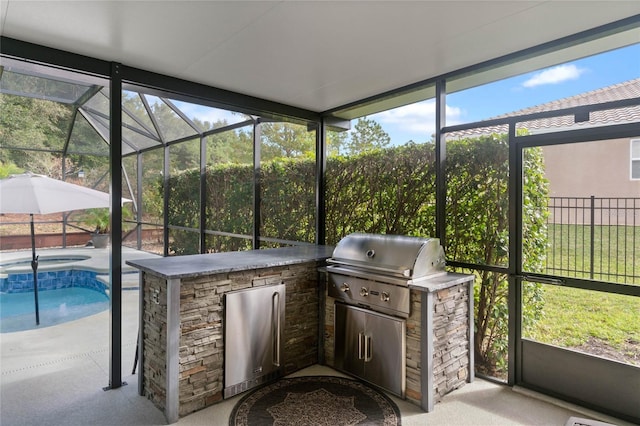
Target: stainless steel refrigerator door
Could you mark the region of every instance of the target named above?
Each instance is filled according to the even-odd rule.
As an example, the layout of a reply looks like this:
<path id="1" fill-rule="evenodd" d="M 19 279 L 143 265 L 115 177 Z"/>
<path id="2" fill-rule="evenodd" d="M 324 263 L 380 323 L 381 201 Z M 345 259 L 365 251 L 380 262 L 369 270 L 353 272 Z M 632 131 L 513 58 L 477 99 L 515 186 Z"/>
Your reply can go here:
<path id="1" fill-rule="evenodd" d="M 226 293 L 225 298 L 225 397 L 235 394 L 259 384 L 267 377 L 280 369 L 283 336 L 285 308 L 285 284 L 261 287 Z M 229 390 L 236 385 L 240 385 L 238 389 Z"/>

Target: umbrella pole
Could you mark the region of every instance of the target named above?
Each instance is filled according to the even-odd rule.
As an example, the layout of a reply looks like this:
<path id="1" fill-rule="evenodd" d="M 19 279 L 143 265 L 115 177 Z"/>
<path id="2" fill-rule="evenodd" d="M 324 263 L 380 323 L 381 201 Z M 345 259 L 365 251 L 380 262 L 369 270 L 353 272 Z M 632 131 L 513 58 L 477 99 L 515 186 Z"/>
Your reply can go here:
<path id="1" fill-rule="evenodd" d="M 33 272 L 34 288 L 35 313 L 36 319 L 36 325 L 39 325 L 39 314 L 38 291 L 37 275 L 38 263 L 38 256 L 36 256 L 35 243 L 35 238 L 34 221 L 33 214 L 31 214 L 31 219 L 30 226 L 31 232 L 32 254 L 32 260 L 31 264 Z"/>

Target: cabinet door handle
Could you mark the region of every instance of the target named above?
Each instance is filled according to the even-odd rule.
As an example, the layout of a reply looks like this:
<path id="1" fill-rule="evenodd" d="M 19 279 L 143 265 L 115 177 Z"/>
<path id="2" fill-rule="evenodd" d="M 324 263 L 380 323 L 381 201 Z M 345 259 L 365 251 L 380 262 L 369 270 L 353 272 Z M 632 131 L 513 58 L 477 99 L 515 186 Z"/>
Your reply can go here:
<path id="1" fill-rule="evenodd" d="M 281 326 L 280 321 L 280 295 L 277 291 L 273 293 L 272 307 L 273 313 L 272 311 L 273 318 L 272 322 L 273 336 L 273 352 L 274 354 L 273 359 L 274 359 L 273 363 L 276 367 L 280 367 L 280 330 Z"/>
<path id="2" fill-rule="evenodd" d="M 364 347 L 363 342 L 365 335 L 364 337 L 363 333 L 359 333 L 358 336 L 358 359 L 364 359 Z"/>
<path id="3" fill-rule="evenodd" d="M 365 335 L 365 341 L 364 350 L 365 354 L 364 357 L 364 361 L 367 362 L 371 361 L 372 357 L 372 340 L 371 336 L 369 336 Z"/>

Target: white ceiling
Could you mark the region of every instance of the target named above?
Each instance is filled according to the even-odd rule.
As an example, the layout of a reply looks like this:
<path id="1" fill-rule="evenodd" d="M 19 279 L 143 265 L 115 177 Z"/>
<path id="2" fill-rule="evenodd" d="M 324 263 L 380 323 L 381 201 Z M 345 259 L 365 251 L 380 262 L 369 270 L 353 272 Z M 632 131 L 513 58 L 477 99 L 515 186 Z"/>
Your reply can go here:
<path id="1" fill-rule="evenodd" d="M 46 1 L 0 0 L 0 32 L 4 36 L 93 57 L 319 112 L 328 110 L 384 92 L 631 16 L 640 14 L 640 1 L 289 1 Z"/>

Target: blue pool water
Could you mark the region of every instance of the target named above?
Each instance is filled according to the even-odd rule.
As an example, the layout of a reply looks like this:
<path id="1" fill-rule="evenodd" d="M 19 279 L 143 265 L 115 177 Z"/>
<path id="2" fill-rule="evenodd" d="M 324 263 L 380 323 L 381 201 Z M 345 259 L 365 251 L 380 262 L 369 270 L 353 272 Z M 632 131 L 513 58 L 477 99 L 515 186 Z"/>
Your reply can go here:
<path id="1" fill-rule="evenodd" d="M 106 294 L 107 285 L 98 280 L 96 272 L 84 270 L 38 271 L 39 325 L 35 325 L 35 306 L 33 290 L 33 272 L 19 272 L 0 274 L 0 333 L 12 332 L 47 327 L 91 315 L 109 308 L 109 300 Z"/>
<path id="2" fill-rule="evenodd" d="M 35 326 L 35 306 L 33 291 L 12 293 L 0 293 L 0 332 L 5 333 L 47 327 L 98 313 L 109 308 L 109 299 L 104 292 L 88 288 L 78 287 L 70 287 L 38 292 L 40 326 Z"/>
<path id="3" fill-rule="evenodd" d="M 96 279 L 97 273 L 92 271 L 73 269 L 68 270 L 44 271 L 38 270 L 38 287 L 39 291 L 73 287 L 80 287 L 89 288 L 104 292 L 106 286 Z M 30 270 L 22 273 L 12 272 L 5 274 L 0 274 L 0 292 L 7 293 L 33 292 L 33 274 Z"/>

